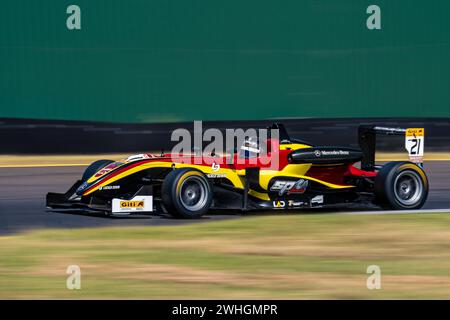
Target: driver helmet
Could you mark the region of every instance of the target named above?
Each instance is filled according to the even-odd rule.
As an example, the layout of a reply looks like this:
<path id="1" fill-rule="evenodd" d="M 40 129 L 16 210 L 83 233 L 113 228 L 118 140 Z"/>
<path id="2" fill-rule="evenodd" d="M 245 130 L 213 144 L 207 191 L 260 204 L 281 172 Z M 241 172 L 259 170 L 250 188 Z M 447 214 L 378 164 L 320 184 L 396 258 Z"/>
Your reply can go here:
<path id="1" fill-rule="evenodd" d="M 239 157 L 247 159 L 256 157 L 260 154 L 260 150 L 258 144 L 257 137 L 246 137 L 243 144 L 241 146 L 239 152 Z"/>

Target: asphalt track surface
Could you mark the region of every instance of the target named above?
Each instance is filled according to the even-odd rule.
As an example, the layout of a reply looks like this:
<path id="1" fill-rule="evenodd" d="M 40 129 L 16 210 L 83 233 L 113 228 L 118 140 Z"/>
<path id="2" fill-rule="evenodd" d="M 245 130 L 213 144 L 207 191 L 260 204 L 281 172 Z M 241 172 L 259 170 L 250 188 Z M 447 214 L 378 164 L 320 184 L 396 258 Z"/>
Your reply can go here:
<path id="1" fill-rule="evenodd" d="M 102 215 L 95 216 L 78 213 L 51 212 L 46 210 L 45 203 L 45 196 L 47 192 L 65 192 L 82 174 L 84 167 L 35 167 L 31 168 L 0 168 L 0 234 L 7 234 L 34 229 L 57 228 L 70 228 L 137 225 L 145 226 L 154 225 L 171 225 L 204 222 L 213 220 L 237 218 L 243 216 L 237 213 L 208 215 L 199 220 L 180 220 L 157 216 L 132 216 L 117 218 L 106 217 Z M 425 170 L 428 175 L 430 183 L 430 191 L 427 203 L 423 209 L 445 209 L 450 208 L 450 161 L 432 161 L 425 163 Z M 258 212 L 257 215 L 277 214 L 275 215 L 285 214 L 285 211 L 271 211 L 269 212 Z M 359 210 L 353 210 L 353 214 L 358 214 Z M 314 214 L 314 211 L 308 211 L 307 214 Z M 325 211 L 316 211 L 321 214 Z M 362 215 L 368 212 L 361 211 Z"/>

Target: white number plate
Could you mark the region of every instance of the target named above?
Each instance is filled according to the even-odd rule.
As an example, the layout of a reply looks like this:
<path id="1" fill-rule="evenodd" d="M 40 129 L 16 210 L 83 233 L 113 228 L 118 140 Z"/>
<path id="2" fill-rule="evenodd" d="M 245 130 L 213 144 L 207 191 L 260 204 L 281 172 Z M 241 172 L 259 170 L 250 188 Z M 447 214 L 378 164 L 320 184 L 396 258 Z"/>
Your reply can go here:
<path id="1" fill-rule="evenodd" d="M 414 162 L 419 163 L 423 162 L 424 148 L 424 128 L 407 128 L 405 135 L 405 147 L 408 152 L 411 161 Z"/>

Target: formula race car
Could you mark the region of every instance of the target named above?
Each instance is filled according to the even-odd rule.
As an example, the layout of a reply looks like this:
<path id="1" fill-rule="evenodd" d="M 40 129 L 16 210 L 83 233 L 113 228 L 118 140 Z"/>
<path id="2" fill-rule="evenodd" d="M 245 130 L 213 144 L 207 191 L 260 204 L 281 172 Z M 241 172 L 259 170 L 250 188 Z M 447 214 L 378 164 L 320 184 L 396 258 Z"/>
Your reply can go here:
<path id="1" fill-rule="evenodd" d="M 252 141 L 248 139 L 231 153 L 218 156 L 212 153 L 208 155 L 146 154 L 132 156 L 123 161 L 101 160 L 92 163 L 77 182 L 65 194 L 47 193 L 46 204 L 49 209 L 74 209 L 86 211 L 98 211 L 113 215 L 126 215 L 136 213 L 166 213 L 178 218 L 199 218 L 211 209 L 226 209 L 243 211 L 300 209 L 344 205 L 378 206 L 384 209 L 404 210 L 419 209 L 424 205 L 428 194 L 428 182 L 422 163 L 424 144 L 424 128 L 403 129 L 374 126 L 360 126 L 358 131 L 360 149 L 346 147 L 324 146 L 314 146 L 306 142 L 290 138 L 283 125 L 275 123 L 269 128 L 279 130 L 277 139 L 270 136 L 264 141 Z M 375 163 L 376 138 L 378 134 L 405 136 L 405 145 L 411 161 L 389 162 L 381 166 Z M 277 153 L 276 166 L 265 160 Z M 267 152 L 261 153 L 263 147 Z"/>

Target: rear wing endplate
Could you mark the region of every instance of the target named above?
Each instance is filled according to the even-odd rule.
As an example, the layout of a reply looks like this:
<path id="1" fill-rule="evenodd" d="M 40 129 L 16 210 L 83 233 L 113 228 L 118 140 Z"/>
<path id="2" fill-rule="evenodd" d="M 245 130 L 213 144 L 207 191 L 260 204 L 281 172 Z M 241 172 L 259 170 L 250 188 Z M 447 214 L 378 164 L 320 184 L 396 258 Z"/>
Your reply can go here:
<path id="1" fill-rule="evenodd" d="M 358 139 L 359 145 L 363 153 L 363 158 L 361 162 L 361 169 L 370 171 L 375 169 L 376 138 L 377 134 L 392 135 L 401 135 L 405 136 L 405 149 L 407 150 L 410 160 L 420 166 L 423 166 L 424 142 L 424 128 L 395 128 L 372 125 L 361 125 L 358 129 Z"/>

